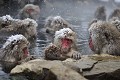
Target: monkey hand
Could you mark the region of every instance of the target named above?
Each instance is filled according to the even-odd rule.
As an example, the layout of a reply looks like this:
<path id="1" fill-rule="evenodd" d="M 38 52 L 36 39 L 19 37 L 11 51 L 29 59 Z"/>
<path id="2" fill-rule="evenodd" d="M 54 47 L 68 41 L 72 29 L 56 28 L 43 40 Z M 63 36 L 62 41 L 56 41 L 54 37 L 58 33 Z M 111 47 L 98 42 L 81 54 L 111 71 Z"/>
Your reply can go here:
<path id="1" fill-rule="evenodd" d="M 81 54 L 78 52 L 73 50 L 71 53 L 71 58 L 76 59 L 76 60 L 81 59 Z"/>

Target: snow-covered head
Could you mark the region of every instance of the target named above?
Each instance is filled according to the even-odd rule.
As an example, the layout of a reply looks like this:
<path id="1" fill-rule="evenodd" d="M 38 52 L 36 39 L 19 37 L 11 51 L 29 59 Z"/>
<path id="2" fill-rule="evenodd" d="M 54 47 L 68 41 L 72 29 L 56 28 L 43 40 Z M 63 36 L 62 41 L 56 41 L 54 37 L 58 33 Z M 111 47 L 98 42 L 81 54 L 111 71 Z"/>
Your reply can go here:
<path id="1" fill-rule="evenodd" d="M 51 33 L 54 34 L 56 30 L 57 31 L 61 29 L 70 27 L 70 24 L 60 16 L 55 16 L 53 17 L 51 16 L 47 18 L 45 22 L 46 31 L 47 33 Z"/>
<path id="2" fill-rule="evenodd" d="M 62 51 L 67 51 L 73 47 L 75 46 L 76 40 L 76 33 L 72 30 L 69 28 L 64 28 L 62 29 L 58 30 L 60 31 L 56 31 L 54 40 L 54 44 L 60 48 L 64 50 Z"/>
<path id="3" fill-rule="evenodd" d="M 24 35 L 27 39 L 33 37 L 34 37 L 38 34 L 37 33 L 36 29 L 38 25 L 36 21 L 32 19 L 28 18 L 27 18 L 23 20 L 18 19 L 14 19 L 9 15 L 4 16 L 0 17 L 0 29 L 7 32 L 12 32 L 16 34 L 20 34 Z"/>
<path id="4" fill-rule="evenodd" d="M 28 48 L 29 44 L 29 43 L 25 37 L 23 35 L 19 34 L 20 35 L 16 34 L 18 35 L 13 35 L 7 39 L 5 43 L 2 48 L 3 52 L 5 56 L 3 57 L 6 61 L 7 58 L 7 61 L 11 61 L 14 60 L 10 58 L 13 58 L 16 60 L 17 59 L 22 59 L 28 56 L 29 54 Z"/>

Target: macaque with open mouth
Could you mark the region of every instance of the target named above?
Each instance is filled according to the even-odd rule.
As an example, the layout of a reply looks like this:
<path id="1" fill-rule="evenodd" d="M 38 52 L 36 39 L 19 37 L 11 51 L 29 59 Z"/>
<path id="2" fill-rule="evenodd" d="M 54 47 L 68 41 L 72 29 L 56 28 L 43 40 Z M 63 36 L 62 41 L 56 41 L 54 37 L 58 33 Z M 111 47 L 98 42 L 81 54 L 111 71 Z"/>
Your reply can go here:
<path id="1" fill-rule="evenodd" d="M 13 35 L 7 39 L 7 40 L 4 44 L 2 48 L 0 50 L 0 61 L 2 65 L 3 71 L 8 72 L 10 72 L 12 68 L 13 69 L 16 65 L 20 64 L 25 61 L 30 60 L 31 57 L 28 50 L 29 43 L 25 37 L 23 35 L 19 34 L 20 35 Z"/>
<path id="2" fill-rule="evenodd" d="M 40 14 L 40 10 L 39 6 L 32 4 L 29 4 L 25 5 L 23 9 L 22 8 L 18 15 L 18 18 L 21 19 L 30 18 L 36 20 L 39 18 Z"/>
<path id="3" fill-rule="evenodd" d="M 31 19 L 28 18 L 23 20 L 18 19 L 14 19 L 9 15 L 4 16 L 0 17 L 0 30 L 1 34 L 4 33 L 5 34 L 6 32 L 6 34 L 11 32 L 12 34 L 10 35 L 16 34 L 20 34 L 24 35 L 27 39 L 35 39 L 37 35 L 37 30 L 36 29 L 38 25 L 35 20 Z"/>
<path id="4" fill-rule="evenodd" d="M 106 10 L 104 6 L 99 6 L 96 10 L 94 16 L 95 19 L 100 20 L 106 21 Z"/>
<path id="5" fill-rule="evenodd" d="M 93 21 L 90 25 L 89 31 L 90 35 L 89 46 L 94 53 L 96 54 L 100 54 L 104 53 L 105 54 L 116 55 L 120 55 L 120 33 L 115 26 L 116 25 L 114 25 L 110 22 L 95 20 L 96 21 Z"/>
<path id="6" fill-rule="evenodd" d="M 77 48 L 76 45 L 76 33 L 69 28 L 62 28 L 64 29 L 60 29 L 59 31 L 56 31 L 54 41 L 54 43 L 48 46 L 45 50 L 45 59 L 52 60 L 64 60 L 68 58 L 80 59 L 81 58 L 81 54 L 78 52 L 76 48 Z"/>
<path id="7" fill-rule="evenodd" d="M 60 29 L 67 28 L 72 28 L 70 27 L 71 25 L 69 23 L 60 16 L 55 16 L 53 17 L 52 16 L 48 17 L 45 21 L 45 23 L 46 33 L 48 33 L 54 35 L 56 31 L 59 31 Z"/>

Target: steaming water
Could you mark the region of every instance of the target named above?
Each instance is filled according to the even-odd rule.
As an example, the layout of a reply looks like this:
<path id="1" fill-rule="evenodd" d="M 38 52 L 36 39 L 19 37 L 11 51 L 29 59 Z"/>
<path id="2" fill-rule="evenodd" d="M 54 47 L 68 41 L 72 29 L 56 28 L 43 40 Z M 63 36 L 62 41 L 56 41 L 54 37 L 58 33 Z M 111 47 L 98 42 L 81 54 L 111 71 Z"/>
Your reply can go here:
<path id="1" fill-rule="evenodd" d="M 88 40 L 89 36 L 88 31 L 88 26 L 89 22 L 93 19 L 93 15 L 96 8 L 101 5 L 101 4 L 106 6 L 107 10 L 107 14 L 108 14 L 114 9 L 112 8 L 116 8 L 117 7 L 113 4 L 107 3 L 100 2 L 102 3 L 99 2 L 99 4 L 97 1 L 93 2 L 88 2 L 90 3 L 84 2 L 82 3 L 78 0 L 53 0 L 49 2 L 45 2 L 47 3 L 45 5 L 41 5 L 41 12 L 40 16 L 41 16 L 38 22 L 39 24 L 38 28 L 37 31 L 38 29 L 38 34 L 37 39 L 34 43 L 33 41 L 30 48 L 30 53 L 38 56 L 42 56 L 42 57 L 44 56 L 43 52 L 45 47 L 51 42 L 50 36 L 46 37 L 45 32 L 44 26 L 43 28 L 45 18 L 49 16 L 54 16 L 58 15 L 61 16 L 70 23 L 74 25 L 76 26 L 73 28 L 76 32 L 78 37 L 77 38 L 77 45 L 79 50 L 83 55 L 90 54 L 92 53 L 88 46 Z M 7 80 L 7 79 L 9 80 L 7 75 L 9 74 L 4 74 L 4 73 L 0 71 L 0 80 Z M 9 13 L 5 12 L 4 13 L 4 14 L 1 12 L 0 16 L 1 15 L 5 15 L 5 13 L 10 14 L 14 17 L 14 15 L 18 12 L 11 10 L 14 12 L 10 12 L 9 10 Z M 0 39 L 1 43 L 0 41 L 1 44 L 0 45 L 4 44 L 3 43 Z M 1 9 L 2 12 L 3 11 L 3 8 L 0 8 Z"/>

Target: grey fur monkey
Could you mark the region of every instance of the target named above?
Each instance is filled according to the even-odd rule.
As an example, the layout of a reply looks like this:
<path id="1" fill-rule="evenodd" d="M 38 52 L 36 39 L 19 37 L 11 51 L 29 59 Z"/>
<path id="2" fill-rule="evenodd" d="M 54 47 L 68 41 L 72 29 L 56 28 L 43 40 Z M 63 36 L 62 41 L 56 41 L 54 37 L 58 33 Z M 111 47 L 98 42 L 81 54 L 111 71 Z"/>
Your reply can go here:
<path id="1" fill-rule="evenodd" d="M 90 36 L 89 45 L 91 49 L 96 54 L 102 54 L 102 53 L 114 55 L 120 55 L 120 33 L 117 29 L 112 23 L 104 21 L 98 21 L 100 20 L 96 21 L 96 19 L 90 26 L 89 30 Z"/>
<path id="2" fill-rule="evenodd" d="M 94 14 L 94 18 L 98 20 L 101 20 L 106 21 L 106 10 L 104 6 L 99 6 L 96 10 Z"/>
<path id="3" fill-rule="evenodd" d="M 40 14 L 40 10 L 39 6 L 31 4 L 26 4 L 28 5 L 25 5 L 23 9 L 21 9 L 17 16 L 18 16 L 19 20 L 20 19 L 30 18 L 36 20 L 39 18 Z"/>
<path id="4" fill-rule="evenodd" d="M 69 28 L 62 28 L 64 29 L 60 29 L 59 31 L 56 31 L 54 40 L 53 44 L 49 45 L 45 50 L 45 59 L 52 60 L 64 60 L 68 58 L 80 59 L 81 58 L 81 54 L 77 51 L 76 42 L 76 33 Z"/>

